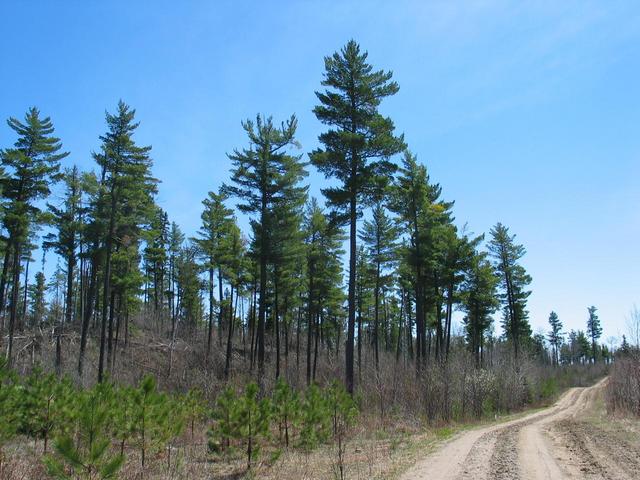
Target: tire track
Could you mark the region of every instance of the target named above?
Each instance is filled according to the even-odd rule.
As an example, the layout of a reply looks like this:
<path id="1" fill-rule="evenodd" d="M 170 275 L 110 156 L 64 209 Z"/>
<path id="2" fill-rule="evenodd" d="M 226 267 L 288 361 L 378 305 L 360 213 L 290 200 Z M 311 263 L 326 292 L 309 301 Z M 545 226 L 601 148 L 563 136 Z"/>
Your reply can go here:
<path id="1" fill-rule="evenodd" d="M 408 471 L 400 480 L 425 480 L 429 479 L 456 480 L 481 480 L 485 479 L 510 480 L 531 479 L 558 480 L 566 478 L 600 478 L 616 480 L 633 477 L 619 476 L 617 471 L 605 465 L 591 452 L 588 441 L 581 437 L 582 433 L 566 422 L 576 423 L 574 419 L 592 404 L 596 391 L 604 385 L 603 381 L 592 387 L 571 389 L 552 407 L 516 420 L 468 432 L 456 437 Z M 629 469 L 639 472 L 633 461 L 625 457 Z M 554 446 L 548 433 L 552 426 L 556 432 Z"/>

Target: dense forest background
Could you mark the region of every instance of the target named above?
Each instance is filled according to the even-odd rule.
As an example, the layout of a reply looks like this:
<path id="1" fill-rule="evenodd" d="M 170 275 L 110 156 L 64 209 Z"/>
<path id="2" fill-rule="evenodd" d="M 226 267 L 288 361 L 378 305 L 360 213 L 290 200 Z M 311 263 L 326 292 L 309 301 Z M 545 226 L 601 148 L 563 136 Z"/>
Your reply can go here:
<path id="1" fill-rule="evenodd" d="M 609 354 L 606 346 L 597 346 L 601 331 L 595 308 L 591 307 L 588 333 L 572 332 L 568 342 L 562 342 L 561 323 L 552 312 L 550 338 L 532 334 L 526 306 L 530 279 L 520 261 L 526 252 L 506 227 L 498 222 L 487 237 L 454 226 L 453 202 L 443 199 L 441 186 L 431 182 L 426 168 L 409 149 L 404 137 L 395 132 L 393 121 L 377 111 L 382 101 L 400 90 L 391 73 L 367 64 L 367 56 L 354 41 L 325 60 L 325 71 L 314 114 L 327 129 L 318 136 L 322 147 L 306 155 L 296 151 L 296 115 L 280 123 L 262 115 L 242 123 L 248 143 L 228 155 L 234 166 L 229 180 L 203 200 L 202 225 L 195 238 L 186 238 L 155 201 L 159 182 L 152 174 L 151 147 L 135 144 L 135 110 L 122 102 L 106 118 L 106 129 L 93 153 L 96 171 L 83 172 L 64 163 L 66 153 L 61 140 L 55 137 L 53 121 L 32 107 L 22 120 L 7 120 L 17 137 L 15 145 L 2 150 L 2 176 L 4 242 L 0 298 L 3 331 L 7 330 L 7 359 L 30 353 L 22 344 L 15 352 L 15 333 L 30 327 L 53 326 L 58 343 L 72 333 L 80 333 L 76 373 L 83 377 L 87 345 L 96 336 L 99 349 L 97 380 L 116 365 L 118 356 L 126 350 L 135 319 L 169 337 L 171 351 L 178 336 L 204 334 L 205 357 L 224 356 L 224 377 L 234 368 L 234 353 L 240 353 L 251 369 L 263 372 L 266 362 L 274 365 L 276 378 L 289 369 L 293 352 L 298 370 L 302 358 L 307 383 L 315 376 L 318 355 L 345 355 L 345 384 L 351 393 L 365 362 L 379 368 L 381 350 L 419 371 L 432 362 L 446 363 L 451 349 L 454 311 L 462 312 L 463 341 L 480 367 L 490 361 L 492 352 L 508 344 L 515 357 L 530 353 L 548 361 L 570 363 Z M 32 252 L 40 245 L 45 256 L 52 251 L 58 258 L 56 271 L 48 280 L 40 270 L 31 281 Z M 324 201 L 308 197 L 304 179 L 309 168 L 316 168 L 333 183 L 323 190 Z M 50 188 L 57 181 L 65 188 L 63 202 L 52 202 Z M 250 216 L 251 232 L 240 232 L 235 211 Z M 502 332 L 493 327 L 494 313 L 500 312 Z M 373 358 L 362 361 L 363 348 L 372 351 Z"/>

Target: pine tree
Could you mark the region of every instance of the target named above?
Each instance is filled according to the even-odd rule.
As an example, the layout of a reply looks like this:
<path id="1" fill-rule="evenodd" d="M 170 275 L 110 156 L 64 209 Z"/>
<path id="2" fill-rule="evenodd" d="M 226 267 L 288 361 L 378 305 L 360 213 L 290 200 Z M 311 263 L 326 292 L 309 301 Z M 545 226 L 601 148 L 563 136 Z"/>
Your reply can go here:
<path id="1" fill-rule="evenodd" d="M 159 207 L 156 207 L 150 219 L 150 224 L 144 235 L 146 245 L 144 251 L 144 269 L 146 277 L 145 298 L 145 306 L 151 302 L 153 305 L 153 309 L 154 319 L 164 325 L 165 301 L 165 296 L 167 280 L 167 261 L 169 226 L 168 214 Z"/>
<path id="2" fill-rule="evenodd" d="M 320 333 L 320 320 L 326 308 L 335 294 L 335 289 L 341 283 L 342 271 L 339 259 L 343 253 L 341 246 L 343 238 L 338 224 L 323 213 L 315 198 L 312 198 L 308 206 L 304 227 L 306 248 L 307 288 L 307 385 L 315 378 Z"/>
<path id="3" fill-rule="evenodd" d="M 361 382 L 362 366 L 362 346 L 367 340 L 364 332 L 370 330 L 369 317 L 366 313 L 370 311 L 373 300 L 373 287 L 375 282 L 372 277 L 372 270 L 364 245 L 360 245 L 357 252 L 356 269 L 357 269 L 356 280 L 356 304 L 357 350 L 358 378 Z"/>
<path id="4" fill-rule="evenodd" d="M 298 293 L 296 289 L 300 287 L 299 269 L 304 257 L 303 234 L 302 222 L 304 204 L 306 200 L 306 189 L 288 189 L 285 197 L 274 212 L 274 229 L 272 239 L 273 245 L 271 251 L 272 291 L 272 323 L 276 346 L 276 379 L 280 377 L 281 367 L 281 340 L 283 328 L 287 333 L 287 316 L 292 300 Z"/>
<path id="5" fill-rule="evenodd" d="M 248 264 L 246 254 L 246 241 L 242 236 L 240 229 L 237 225 L 234 218 L 228 228 L 227 237 L 225 238 L 222 261 L 224 264 L 224 274 L 230 287 L 230 292 L 228 305 L 227 340 L 225 360 L 225 378 L 228 378 L 230 373 L 233 347 L 233 337 L 235 329 L 236 321 L 234 299 L 234 292 L 236 296 L 236 302 L 240 295 L 241 286 L 245 282 L 248 269 Z"/>
<path id="6" fill-rule="evenodd" d="M 24 428 L 29 435 L 43 440 L 43 452 L 47 453 L 49 440 L 56 435 L 69 433 L 71 426 L 64 420 L 69 417 L 69 410 L 72 405 L 71 399 L 77 394 L 67 379 L 60 381 L 54 374 L 45 374 L 37 368 L 24 381 L 21 405 L 24 420 L 23 422 Z"/>
<path id="7" fill-rule="evenodd" d="M 550 327 L 551 328 L 548 334 L 548 338 L 549 342 L 553 349 L 553 360 L 556 365 L 559 363 L 559 354 L 563 339 L 563 336 L 561 332 L 563 327 L 562 323 L 556 313 L 553 310 L 550 314 L 548 319 Z"/>
<path id="8" fill-rule="evenodd" d="M 169 300 L 172 322 L 171 338 L 173 339 L 175 335 L 177 318 L 177 307 L 178 297 L 176 293 L 177 271 L 177 265 L 179 256 L 182 250 L 185 239 L 185 237 L 180 228 L 175 222 L 172 222 L 169 232 L 168 250 L 169 252 L 169 286 L 167 294 Z"/>
<path id="9" fill-rule="evenodd" d="M 575 339 L 575 349 L 577 359 L 582 363 L 586 363 L 592 351 L 590 343 L 588 338 L 584 331 L 578 329 Z"/>
<path id="10" fill-rule="evenodd" d="M 183 319 L 184 323 L 193 330 L 197 327 L 202 316 L 201 282 L 199 277 L 200 269 L 196 259 L 198 252 L 197 248 L 193 245 L 188 245 L 180 251 L 175 263 L 176 273 L 177 295 L 178 300 L 177 307 L 178 316 Z"/>
<path id="11" fill-rule="evenodd" d="M 332 430 L 332 413 L 319 387 L 315 384 L 311 384 L 306 390 L 302 401 L 301 414 L 301 427 L 299 435 L 299 446 L 308 451 L 316 448 L 319 444 L 324 442 L 330 437 Z"/>
<path id="12" fill-rule="evenodd" d="M 238 399 L 232 387 L 227 387 L 217 396 L 212 413 L 212 417 L 214 423 L 208 432 L 209 439 L 208 444 L 209 450 L 216 453 L 223 452 L 227 452 L 231 447 L 231 443 L 238 435 L 238 428 L 236 416 L 236 411 Z"/>
<path id="13" fill-rule="evenodd" d="M 444 324 L 441 328 L 440 345 L 437 350 L 442 356 L 442 360 L 447 361 L 449 357 L 454 306 L 459 300 L 458 290 L 465 277 L 465 273 L 471 268 L 475 260 L 477 247 L 484 238 L 484 236 L 471 237 L 464 229 L 460 235 L 457 229 L 452 223 L 452 218 L 448 217 L 448 212 L 444 211 L 438 217 L 443 226 L 435 231 L 441 233 L 441 240 L 440 244 L 443 252 L 442 258 L 442 288 L 445 305 L 445 312 Z"/>
<path id="14" fill-rule="evenodd" d="M 626 355 L 630 354 L 631 348 L 628 341 L 627 340 L 626 335 L 623 335 L 622 338 L 621 346 L 620 346 L 619 350 L 622 355 Z"/>
<path id="15" fill-rule="evenodd" d="M 49 203 L 48 207 L 56 233 L 45 236 L 44 249 L 53 248 L 58 255 L 63 258 L 66 264 L 65 318 L 63 323 L 57 326 L 56 342 L 58 351 L 60 349 L 62 330 L 65 324 L 71 326 L 74 316 L 74 278 L 77 258 L 76 254 L 79 238 L 79 233 L 81 226 L 79 217 L 81 205 L 82 185 L 78 169 L 75 165 L 72 169 L 67 169 L 63 174 L 62 179 L 65 185 L 65 194 L 62 208 L 56 206 Z"/>
<path id="16" fill-rule="evenodd" d="M 44 320 L 46 312 L 46 300 L 45 296 L 46 290 L 46 284 L 45 277 L 43 272 L 37 272 L 35 276 L 35 283 L 30 286 L 29 296 L 31 308 L 30 307 L 31 324 L 36 326 L 41 325 Z"/>
<path id="17" fill-rule="evenodd" d="M 526 252 L 523 246 L 515 243 L 515 235 L 510 235 L 507 227 L 498 222 L 491 230 L 491 240 L 488 246 L 490 253 L 495 261 L 495 266 L 501 277 L 501 285 L 502 291 L 501 296 L 504 306 L 504 315 L 503 326 L 506 338 L 512 342 L 515 358 L 517 359 L 521 345 L 531 337 L 531 328 L 528 321 L 528 312 L 526 308 L 527 299 L 531 292 L 525 289 L 531 283 L 531 278 L 519 262 Z"/>
<path id="18" fill-rule="evenodd" d="M 103 480 L 116 478 L 125 458 L 122 453 L 113 455 L 110 451 L 111 441 L 111 432 L 113 409 L 113 387 L 108 383 L 103 383 L 93 388 L 76 394 L 74 398 L 75 412 L 73 416 L 76 427 L 69 432 L 58 437 L 54 442 L 55 455 L 45 456 L 44 462 L 49 475 L 57 479 L 72 480 L 70 479 Z"/>
<path id="19" fill-rule="evenodd" d="M 587 322 L 587 334 L 591 341 L 591 356 L 594 363 L 596 362 L 597 350 L 597 340 L 601 337 L 602 333 L 602 329 L 598 315 L 596 314 L 597 310 L 596 306 L 588 307 L 588 312 L 589 316 Z"/>
<path id="20" fill-rule="evenodd" d="M 262 440 L 268 437 L 269 433 L 270 421 L 272 409 L 271 403 L 268 398 L 258 399 L 259 387 L 254 383 L 249 383 L 245 388 L 244 394 L 238 398 L 237 409 L 235 413 L 237 415 L 238 435 L 239 439 L 246 444 L 247 470 L 251 469 L 253 459 L 260 453 Z"/>
<path id="21" fill-rule="evenodd" d="M 485 336 L 492 323 L 491 315 L 495 312 L 499 305 L 496 295 L 498 279 L 491 264 L 486 259 L 486 253 L 476 253 L 473 257 L 469 268 L 466 273 L 462 287 L 462 300 L 461 305 L 465 315 L 463 320 L 467 342 L 475 358 L 476 369 L 482 365 L 482 356 Z"/>
<path id="22" fill-rule="evenodd" d="M 183 398 L 184 416 L 190 427 L 191 440 L 194 440 L 194 435 L 195 423 L 203 420 L 208 416 L 209 410 L 207 407 L 202 391 L 196 388 L 192 388 Z"/>
<path id="23" fill-rule="evenodd" d="M 49 117 L 41 118 L 39 110 L 33 106 L 25 115 L 24 123 L 12 117 L 7 122 L 9 127 L 19 136 L 13 147 L 0 151 L 0 163 L 6 173 L 0 180 L 0 187 L 6 206 L 3 223 L 8 233 L 2 277 L 0 281 L 0 312 L 4 311 L 4 294 L 7 281 L 7 267 L 11 261 L 12 275 L 12 286 L 10 304 L 9 335 L 7 356 L 10 367 L 12 363 L 14 329 L 17 321 L 20 284 L 20 261 L 24 246 L 33 228 L 42 222 L 42 212 L 37 202 L 49 195 L 51 184 L 59 179 L 59 162 L 69 154 L 61 151 L 62 145 L 59 139 L 53 136 L 54 128 Z"/>
<path id="24" fill-rule="evenodd" d="M 137 389 L 133 390 L 132 403 L 133 413 L 131 430 L 133 440 L 140 450 L 141 454 L 141 465 L 144 470 L 148 453 L 154 453 L 161 450 L 171 437 L 177 434 L 182 428 L 182 423 L 170 414 L 175 407 L 166 394 L 158 392 L 155 379 L 150 376 L 144 376 Z"/>
<path id="25" fill-rule="evenodd" d="M 285 446 L 289 448 L 290 438 L 290 433 L 293 426 L 297 424 L 300 413 L 300 400 L 298 395 L 283 379 L 278 379 L 275 386 L 273 394 L 273 401 L 274 415 L 277 420 L 281 444 L 283 433 Z"/>
<path id="26" fill-rule="evenodd" d="M 100 139 L 102 143 L 99 153 L 94 153 L 94 158 L 102 170 L 102 216 L 105 220 L 106 228 L 104 242 L 104 258 L 100 344 L 100 353 L 98 367 L 98 381 L 103 380 L 107 354 L 110 358 L 113 346 L 113 316 L 115 296 L 112 283 L 113 279 L 112 264 L 114 251 L 122 247 L 132 247 L 137 249 L 141 226 L 149 221 L 154 207 L 152 197 L 155 193 L 157 181 L 151 177 L 150 170 L 152 163 L 149 154 L 151 147 L 147 146 L 143 147 L 137 146 L 132 138 L 140 123 L 134 122 L 135 111 L 120 100 L 116 114 L 105 113 L 108 130 Z M 107 346 L 107 321 L 109 329 L 109 339 L 108 352 L 105 351 Z"/>
<path id="27" fill-rule="evenodd" d="M 427 333 L 430 327 L 427 321 L 429 311 L 437 313 L 436 323 L 440 324 L 442 296 L 442 288 L 444 284 L 444 259 L 448 246 L 443 240 L 446 232 L 451 230 L 451 211 L 452 203 L 441 200 L 441 188 L 439 184 L 431 183 L 425 166 L 418 164 L 417 158 L 410 151 L 405 151 L 402 167 L 394 185 L 390 204 L 391 210 L 397 214 L 399 222 L 403 225 L 408 233 L 408 240 L 401 250 L 401 257 L 404 264 L 402 268 L 412 285 L 415 304 L 416 342 L 415 355 L 417 372 L 425 365 L 429 350 L 427 343 Z M 442 337 L 442 329 L 437 336 Z"/>
<path id="28" fill-rule="evenodd" d="M 330 206 L 339 211 L 348 222 L 350 227 L 347 340 L 346 345 L 346 388 L 351 394 L 354 390 L 354 349 L 356 304 L 355 299 L 357 236 L 357 219 L 363 204 L 394 171 L 396 167 L 387 159 L 404 148 L 403 136 L 395 137 L 393 121 L 379 113 L 377 109 L 384 98 L 394 95 L 399 90 L 398 83 L 391 81 L 392 72 L 373 71 L 373 67 L 367 61 L 367 53 L 361 53 L 359 45 L 351 39 L 340 51 L 325 59 L 325 71 L 322 85 L 329 88 L 324 92 L 315 92 L 321 104 L 314 108 L 314 113 L 321 122 L 333 128 L 321 134 L 319 138 L 324 147 L 311 153 L 311 161 L 327 178 L 334 177 L 341 182 L 340 186 L 327 188 L 322 190 Z"/>
<path id="29" fill-rule="evenodd" d="M 272 258 L 272 250 L 274 230 L 276 225 L 274 212 L 287 200 L 305 192 L 306 188 L 298 185 L 306 173 L 300 158 L 286 153 L 288 148 L 298 145 L 295 139 L 297 120 L 294 116 L 277 128 L 270 117 L 264 120 L 259 114 L 255 123 L 249 120 L 241 123 L 250 141 L 249 148 L 234 151 L 229 157 L 234 164 L 231 180 L 234 184 L 222 186 L 224 191 L 240 199 L 242 203 L 238 204 L 238 208 L 243 212 L 256 215 L 252 223 L 259 267 L 259 298 L 257 332 L 258 367 L 261 380 L 264 369 L 265 353 L 265 332 L 267 297 L 268 265 Z"/>
<path id="30" fill-rule="evenodd" d="M 387 287 L 392 279 L 388 272 L 389 267 L 395 262 L 397 247 L 396 243 L 399 233 L 392 220 L 388 217 L 382 204 L 378 201 L 373 210 L 371 219 L 364 222 L 360 237 L 368 250 L 368 257 L 373 267 L 374 279 L 374 316 L 373 339 L 374 353 L 376 370 L 379 370 L 380 316 L 380 295 L 383 287 Z"/>
<path id="31" fill-rule="evenodd" d="M 229 233 L 231 224 L 233 220 L 233 211 L 225 206 L 224 202 L 228 199 L 228 195 L 222 191 L 217 192 L 209 192 L 207 198 L 203 201 L 204 209 L 201 216 L 202 225 L 198 233 L 197 243 L 205 260 L 205 267 L 208 272 L 208 285 L 209 297 L 208 301 L 209 317 L 207 343 L 207 357 L 210 357 L 212 340 L 214 307 L 215 302 L 214 295 L 214 272 L 218 271 L 219 306 L 222 302 L 222 272 L 225 240 Z M 222 336 L 223 310 L 219 307 L 218 324 L 218 335 L 220 346 Z"/>
<path id="32" fill-rule="evenodd" d="M 91 319 L 97 306 L 96 301 L 98 294 L 98 277 L 103 260 L 103 251 L 101 244 L 106 227 L 103 220 L 104 198 L 99 180 L 94 173 L 84 173 L 82 177 L 83 191 L 82 201 L 80 238 L 79 243 L 81 270 L 84 276 L 82 309 L 81 313 L 82 317 L 80 345 L 78 357 L 78 374 L 81 379 L 84 372 L 84 361 Z M 84 267 L 85 262 L 88 266 Z"/>

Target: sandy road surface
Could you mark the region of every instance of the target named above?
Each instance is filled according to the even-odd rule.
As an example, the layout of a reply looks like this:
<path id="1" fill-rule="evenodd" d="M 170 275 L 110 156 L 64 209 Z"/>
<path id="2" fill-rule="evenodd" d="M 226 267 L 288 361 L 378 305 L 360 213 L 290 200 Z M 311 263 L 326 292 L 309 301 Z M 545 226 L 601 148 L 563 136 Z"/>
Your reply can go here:
<path id="1" fill-rule="evenodd" d="M 565 393 L 554 406 L 519 419 L 493 426 L 466 432 L 454 438 L 438 450 L 421 461 L 403 475 L 400 480 L 499 479 L 546 480 L 569 479 L 640 479 L 640 445 L 621 444 L 619 439 L 596 427 L 580 420 L 580 414 L 590 409 L 596 394 L 604 385 L 605 379 L 594 386 L 586 388 L 574 388 Z"/>

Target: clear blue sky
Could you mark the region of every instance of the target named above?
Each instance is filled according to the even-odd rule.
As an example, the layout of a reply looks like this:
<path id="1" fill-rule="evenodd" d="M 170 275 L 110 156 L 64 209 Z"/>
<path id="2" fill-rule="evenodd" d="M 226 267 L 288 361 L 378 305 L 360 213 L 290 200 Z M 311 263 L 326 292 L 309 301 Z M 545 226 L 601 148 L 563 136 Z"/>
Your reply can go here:
<path id="1" fill-rule="evenodd" d="M 300 120 L 299 137 L 304 153 L 314 148 L 323 128 L 311 113 L 323 70 L 323 59 L 352 38 L 361 43 L 375 66 L 393 70 L 401 90 L 383 106 L 436 181 L 442 184 L 445 198 L 454 200 L 458 224 L 468 223 L 473 232 L 486 232 L 497 220 L 507 224 L 529 251 L 524 262 L 534 280 L 530 306 L 533 328 L 546 327 L 549 311 L 556 310 L 567 328 L 583 328 L 590 303 L 599 306 L 605 338 L 625 333 L 625 318 L 634 302 L 640 303 L 640 134 L 640 12 L 637 2 L 597 1 L 379 1 L 291 2 L 135 1 L 4 1 L 0 6 L 0 117 L 21 116 L 32 104 L 51 117 L 70 155 L 67 161 L 88 168 L 104 126 L 104 109 L 113 110 L 119 98 L 136 108 L 141 125 L 137 140 L 153 146 L 154 172 L 161 181 L 159 202 L 189 235 L 198 228 L 201 198 L 226 179 L 230 164 L 225 153 L 246 144 L 239 121 L 263 112 L 280 120 L 295 112 Z M 0 146 L 9 146 L 15 140 L 7 127 L 0 126 Z M 311 172 L 312 193 L 325 181 L 315 172 Z"/>

